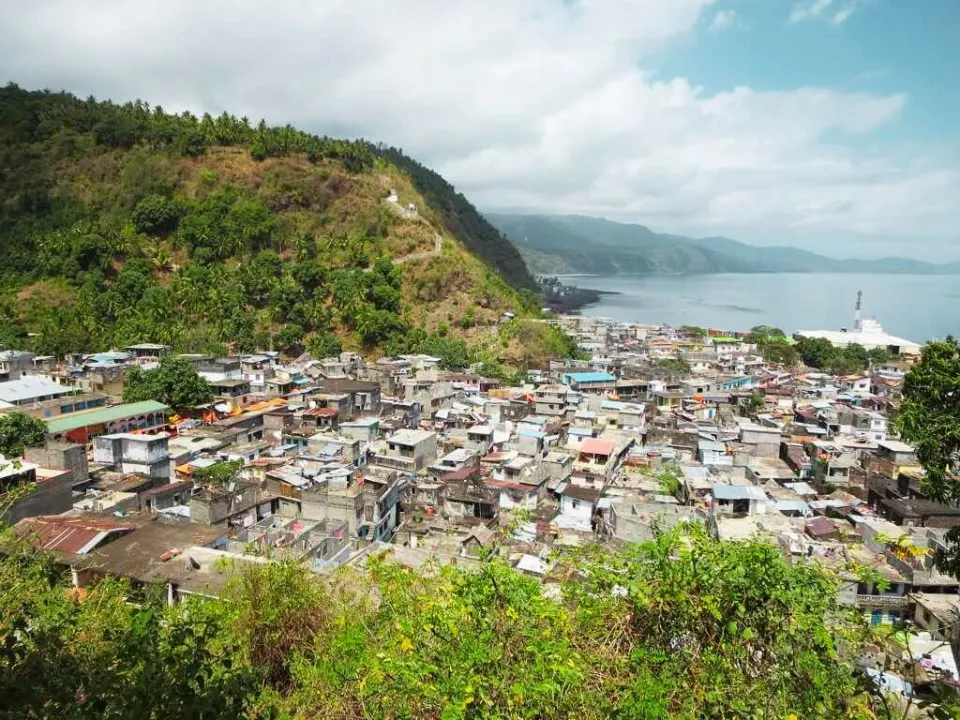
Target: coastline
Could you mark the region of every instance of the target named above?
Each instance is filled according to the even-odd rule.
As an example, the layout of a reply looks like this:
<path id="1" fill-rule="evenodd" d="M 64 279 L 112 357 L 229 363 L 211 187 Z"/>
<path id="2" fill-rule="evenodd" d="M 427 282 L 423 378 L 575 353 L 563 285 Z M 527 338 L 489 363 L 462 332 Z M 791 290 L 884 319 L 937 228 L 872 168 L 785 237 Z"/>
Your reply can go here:
<path id="1" fill-rule="evenodd" d="M 544 306 L 556 314 L 579 314 L 581 310 L 600 301 L 603 296 L 619 295 L 619 292 L 577 287 L 573 285 L 564 285 L 554 276 L 547 277 L 539 276 L 538 282 L 544 297 Z"/>

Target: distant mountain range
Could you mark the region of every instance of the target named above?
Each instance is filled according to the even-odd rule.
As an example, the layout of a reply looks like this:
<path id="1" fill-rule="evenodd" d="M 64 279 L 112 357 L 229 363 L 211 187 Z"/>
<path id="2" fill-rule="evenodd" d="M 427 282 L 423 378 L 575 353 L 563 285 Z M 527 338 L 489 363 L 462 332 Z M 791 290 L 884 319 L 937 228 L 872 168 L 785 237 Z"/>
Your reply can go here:
<path id="1" fill-rule="evenodd" d="M 593 274 L 686 274 L 816 272 L 891 274 L 943 274 L 960 273 L 960 263 L 936 264 L 896 257 L 871 260 L 832 258 L 792 247 L 763 247 L 750 245 L 722 237 L 693 238 L 655 232 L 642 225 L 620 223 L 593 217 L 569 215 L 489 214 L 485 217 L 518 247 L 531 271 L 542 274 L 586 273 Z"/>

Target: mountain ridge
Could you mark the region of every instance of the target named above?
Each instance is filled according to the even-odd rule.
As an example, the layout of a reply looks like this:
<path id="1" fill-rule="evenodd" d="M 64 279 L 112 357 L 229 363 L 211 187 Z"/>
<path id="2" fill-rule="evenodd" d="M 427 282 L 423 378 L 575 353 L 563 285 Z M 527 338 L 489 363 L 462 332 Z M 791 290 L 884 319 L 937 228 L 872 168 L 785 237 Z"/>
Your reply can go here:
<path id="1" fill-rule="evenodd" d="M 658 233 L 643 225 L 624 223 L 582 215 L 511 214 L 485 213 L 486 218 L 516 245 L 532 270 L 540 274 L 584 273 L 597 274 L 682 274 L 811 272 L 940 275 L 960 272 L 960 262 L 940 265 L 902 257 L 889 257 L 876 259 L 834 258 L 791 246 L 755 246 L 722 236 L 696 238 L 667 233 Z"/>

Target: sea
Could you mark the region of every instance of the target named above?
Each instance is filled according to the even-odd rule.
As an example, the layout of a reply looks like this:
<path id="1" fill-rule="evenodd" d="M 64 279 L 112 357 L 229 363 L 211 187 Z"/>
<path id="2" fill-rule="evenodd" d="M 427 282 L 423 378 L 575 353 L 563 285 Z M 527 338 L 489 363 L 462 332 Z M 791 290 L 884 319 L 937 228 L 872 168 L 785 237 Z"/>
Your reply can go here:
<path id="1" fill-rule="evenodd" d="M 789 335 L 800 330 L 836 330 L 853 328 L 857 291 L 863 291 L 862 317 L 877 319 L 888 333 L 919 343 L 949 335 L 960 336 L 960 275 L 794 274 L 722 274 L 674 276 L 598 275 L 565 275 L 558 278 L 565 284 L 615 293 L 601 296 L 600 302 L 583 307 L 580 314 L 646 324 L 689 325 L 733 331 L 747 330 L 761 324 L 778 327 Z"/>

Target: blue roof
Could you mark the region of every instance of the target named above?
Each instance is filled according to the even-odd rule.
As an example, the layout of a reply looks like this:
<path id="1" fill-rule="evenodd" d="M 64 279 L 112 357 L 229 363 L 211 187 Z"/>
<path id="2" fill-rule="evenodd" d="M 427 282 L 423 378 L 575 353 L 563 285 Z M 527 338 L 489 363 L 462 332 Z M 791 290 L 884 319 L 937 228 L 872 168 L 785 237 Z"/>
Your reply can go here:
<path id="1" fill-rule="evenodd" d="M 615 377 L 605 372 L 578 372 L 574 373 L 566 373 L 563 377 L 573 382 L 581 383 L 600 382 L 610 382 L 615 381 Z"/>
<path id="2" fill-rule="evenodd" d="M 544 433 L 530 430 L 521 430 L 519 433 L 520 436 L 533 437 L 533 438 L 542 439 L 545 437 Z"/>

